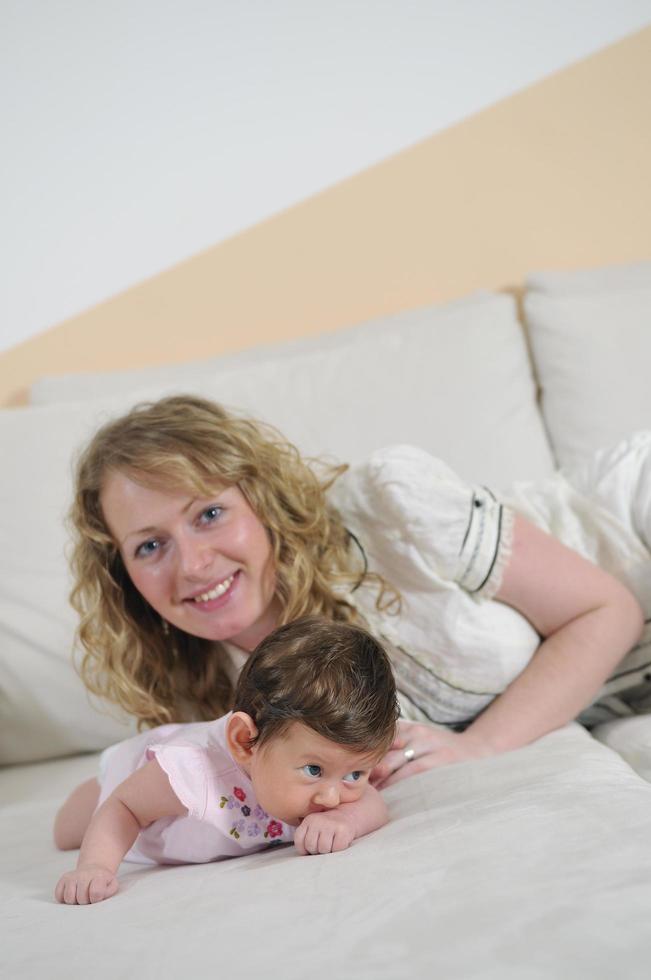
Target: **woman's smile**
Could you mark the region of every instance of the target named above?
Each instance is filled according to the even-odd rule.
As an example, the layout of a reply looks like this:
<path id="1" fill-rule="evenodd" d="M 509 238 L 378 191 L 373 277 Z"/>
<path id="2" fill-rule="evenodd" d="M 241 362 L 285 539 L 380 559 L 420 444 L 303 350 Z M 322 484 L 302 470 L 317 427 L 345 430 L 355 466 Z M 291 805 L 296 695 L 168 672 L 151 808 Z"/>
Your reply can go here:
<path id="1" fill-rule="evenodd" d="M 226 604 L 232 596 L 236 586 L 240 573 L 237 571 L 231 574 L 226 578 L 207 588 L 190 596 L 182 601 L 192 603 L 195 608 L 201 611 L 208 612 L 221 607 Z"/>
<path id="2" fill-rule="evenodd" d="M 117 543 L 126 569 L 134 586 L 162 618 L 185 632 L 210 640 L 231 642 L 249 651 L 276 626 L 278 618 L 277 603 L 274 599 L 276 579 L 271 545 L 267 531 L 237 486 L 220 489 L 210 498 L 201 498 L 186 490 L 168 491 L 150 487 L 119 471 L 113 471 L 108 476 L 100 496 L 105 519 Z"/>

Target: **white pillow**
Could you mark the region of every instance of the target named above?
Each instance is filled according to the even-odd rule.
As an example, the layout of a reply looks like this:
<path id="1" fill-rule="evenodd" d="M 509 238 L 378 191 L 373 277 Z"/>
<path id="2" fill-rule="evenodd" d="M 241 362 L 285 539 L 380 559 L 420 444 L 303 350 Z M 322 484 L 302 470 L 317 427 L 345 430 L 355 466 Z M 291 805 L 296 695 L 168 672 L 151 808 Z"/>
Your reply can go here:
<path id="1" fill-rule="evenodd" d="M 512 297 L 482 292 L 450 305 L 418 309 L 321 336 L 191 364 L 162 366 L 141 370 L 48 378 L 32 388 L 36 401 L 87 399 L 119 393 L 197 391 L 272 422 L 307 452 L 331 452 L 351 462 L 390 442 L 413 442 L 441 456 L 463 475 L 504 486 L 525 473 L 530 479 L 550 472 L 553 461 L 537 408 L 527 352 Z"/>
<path id="2" fill-rule="evenodd" d="M 213 373 L 193 383 L 192 390 L 273 423 L 305 452 L 332 454 L 351 463 L 359 460 L 373 450 L 392 443 L 413 443 L 444 459 L 465 477 L 503 487 L 526 472 L 534 478 L 550 473 L 554 466 L 535 401 L 535 392 L 522 331 L 510 296 L 491 296 L 476 304 L 439 311 L 433 323 L 418 310 L 395 317 L 390 329 L 370 332 L 331 348 Z"/>
<path id="3" fill-rule="evenodd" d="M 436 324 L 421 319 L 419 311 L 395 318 L 395 327 L 320 350 L 213 373 L 198 383 L 171 386 L 210 396 L 275 424 L 309 454 L 328 452 L 353 461 L 389 442 L 414 442 L 442 456 L 466 477 L 504 486 L 516 477 L 533 479 L 551 472 L 552 461 L 536 406 L 524 341 L 510 297 L 489 296 L 436 315 Z M 94 714 L 70 664 L 74 620 L 67 603 L 69 584 L 64 557 L 65 535 L 62 522 L 71 494 L 70 461 L 75 450 L 108 415 L 120 414 L 142 397 L 157 398 L 171 388 L 157 388 L 104 400 L 0 411 L 0 439 L 4 472 L 0 487 L 0 506 L 5 517 L 0 528 L 0 691 L 2 712 L 0 762 L 18 762 L 98 748 L 126 734 L 125 725 Z"/>
<path id="4" fill-rule="evenodd" d="M 64 551 L 66 542 L 63 520 L 70 496 L 70 463 L 74 448 L 95 429 L 96 413 L 69 407 L 61 409 L 31 408 L 0 411 L 0 444 L 4 466 L 0 483 L 0 510 L 4 516 L 0 528 L 0 764 L 15 763 L 101 748 L 134 732 L 133 722 L 109 717 L 92 706 L 71 664 L 75 618 L 68 604 L 69 581 Z"/>
<path id="5" fill-rule="evenodd" d="M 644 779 L 651 783 L 651 714 L 644 714 L 624 718 L 620 718 L 595 726 L 590 734 L 616 752 Z"/>
<path id="6" fill-rule="evenodd" d="M 649 287 L 651 279 L 651 262 L 641 262 L 632 264 L 573 270 L 550 270 L 530 273 L 525 283 L 528 289 L 556 295 L 567 295 Z"/>
<path id="7" fill-rule="evenodd" d="M 496 295 L 484 291 L 480 291 L 452 303 L 414 309 L 329 332 L 249 349 L 191 362 L 167 364 L 115 371 L 86 372 L 42 377 L 33 383 L 30 389 L 30 404 L 50 404 L 54 402 L 89 400 L 157 387 L 193 385 L 218 373 L 289 358 L 298 355 L 337 348 L 343 344 L 358 340 L 370 342 L 382 336 L 405 332 L 409 333 L 412 329 L 436 330 L 439 323 L 447 323 L 450 317 L 464 317 L 466 313 L 475 321 L 485 313 L 490 317 L 495 305 Z M 501 297 L 499 301 L 506 318 L 511 316 Z"/>
<path id="8" fill-rule="evenodd" d="M 561 466 L 569 464 L 605 445 L 613 444 L 637 429 L 648 428 L 651 410 L 651 262 L 634 266 L 566 273 L 540 273 L 528 279 L 524 306 L 536 371 L 541 389 L 541 408 L 554 451 Z"/>
<path id="9" fill-rule="evenodd" d="M 367 324 L 330 333 L 269 345 L 264 345 L 200 360 L 182 363 L 173 363 L 112 371 L 82 372 L 59 375 L 46 375 L 34 381 L 29 390 L 29 403 L 34 404 L 48 404 L 73 401 L 89 400 L 158 387 L 177 385 L 191 386 L 212 375 L 217 371 L 227 371 L 312 351 L 339 345 L 343 341 L 354 338 Z"/>

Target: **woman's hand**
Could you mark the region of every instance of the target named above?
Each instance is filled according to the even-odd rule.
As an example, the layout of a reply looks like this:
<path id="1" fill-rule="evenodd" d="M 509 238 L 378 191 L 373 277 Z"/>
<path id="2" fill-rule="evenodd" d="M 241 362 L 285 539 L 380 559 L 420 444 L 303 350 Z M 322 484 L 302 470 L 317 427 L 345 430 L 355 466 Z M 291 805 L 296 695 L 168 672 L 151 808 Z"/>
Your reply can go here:
<path id="1" fill-rule="evenodd" d="M 398 734 L 386 756 L 371 772 L 371 782 L 378 789 L 383 789 L 401 780 L 433 768 L 487 756 L 493 754 L 489 746 L 484 744 L 468 730 L 460 734 L 443 727 L 401 720 L 398 726 Z"/>

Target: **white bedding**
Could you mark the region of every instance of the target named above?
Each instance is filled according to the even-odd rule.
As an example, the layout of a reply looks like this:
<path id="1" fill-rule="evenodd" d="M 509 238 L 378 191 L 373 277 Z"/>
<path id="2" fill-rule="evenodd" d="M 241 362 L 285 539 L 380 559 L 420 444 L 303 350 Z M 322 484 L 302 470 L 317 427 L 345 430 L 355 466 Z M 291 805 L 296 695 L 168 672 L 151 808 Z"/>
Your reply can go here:
<path id="1" fill-rule="evenodd" d="M 3 975 L 13 979 L 91 977 L 98 978 L 250 977 L 321 978 L 446 978 L 500 980 L 649 978 L 651 936 L 651 788 L 618 756 L 574 724 L 510 755 L 430 772 L 386 791 L 392 818 L 389 825 L 340 854 L 300 858 L 290 847 L 210 865 L 147 869 L 123 864 L 122 891 L 113 899 L 92 907 L 58 906 L 51 895 L 59 874 L 73 863 L 76 855 L 58 853 L 49 839 L 53 814 L 68 789 L 94 771 L 97 757 L 87 756 L 2 770 L 0 777 L 2 859 L 0 893 Z"/>

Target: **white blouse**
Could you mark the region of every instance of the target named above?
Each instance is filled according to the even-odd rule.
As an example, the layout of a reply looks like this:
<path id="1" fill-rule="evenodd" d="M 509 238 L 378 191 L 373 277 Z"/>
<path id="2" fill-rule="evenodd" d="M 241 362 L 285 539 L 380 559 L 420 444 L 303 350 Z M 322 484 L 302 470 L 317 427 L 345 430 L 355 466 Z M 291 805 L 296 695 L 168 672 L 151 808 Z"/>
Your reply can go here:
<path id="1" fill-rule="evenodd" d="M 373 630 L 389 644 L 405 717 L 453 725 L 468 723 L 526 667 L 541 639 L 524 616 L 502 603 L 488 601 L 498 592 L 510 552 L 514 512 L 518 512 L 624 581 L 636 593 L 648 617 L 651 609 L 651 433 L 641 433 L 616 448 L 600 453 L 574 472 L 559 472 L 541 484 L 520 483 L 499 498 L 485 487 L 469 485 L 441 461 L 413 446 L 395 446 L 380 450 L 342 475 L 331 492 L 331 501 L 365 552 L 370 570 L 379 572 L 402 593 L 402 609 L 396 617 L 375 609 L 376 588 L 364 585 L 351 596 Z M 651 634 L 630 653 L 597 698 L 604 707 L 583 720 L 593 721 L 646 708 L 647 693 L 632 707 L 613 697 L 633 688 L 648 687 L 645 676 L 651 669 Z"/>

